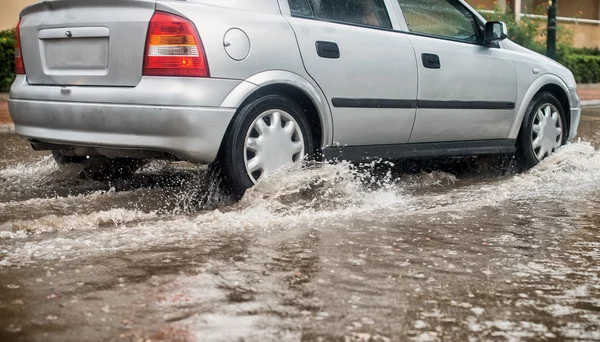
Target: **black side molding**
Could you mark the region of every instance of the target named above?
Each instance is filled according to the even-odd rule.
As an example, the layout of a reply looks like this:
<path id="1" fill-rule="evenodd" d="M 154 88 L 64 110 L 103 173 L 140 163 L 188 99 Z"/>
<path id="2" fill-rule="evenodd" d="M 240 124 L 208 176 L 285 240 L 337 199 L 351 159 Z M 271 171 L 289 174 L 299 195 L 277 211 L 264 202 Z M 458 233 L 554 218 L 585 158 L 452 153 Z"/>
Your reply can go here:
<path id="1" fill-rule="evenodd" d="M 333 98 L 332 101 L 333 106 L 339 108 L 417 108 L 417 100 L 401 100 L 391 99 L 359 98 L 354 99 L 346 98 Z"/>
<path id="2" fill-rule="evenodd" d="M 388 145 L 357 146 L 343 147 L 327 147 L 322 150 L 326 160 L 367 161 L 382 159 L 385 160 L 394 160 L 418 158 L 453 157 L 498 154 L 511 154 L 516 152 L 516 139 L 498 139 L 494 140 L 464 141 L 458 142 L 423 143 Z"/>
<path id="3" fill-rule="evenodd" d="M 385 99 L 367 98 L 332 98 L 332 105 L 337 108 L 401 108 L 408 109 L 412 108 L 433 109 L 454 109 L 477 110 L 513 110 L 516 106 L 515 102 L 481 101 L 444 101 L 422 100 Z"/>
<path id="4" fill-rule="evenodd" d="M 515 102 L 505 102 L 483 101 L 440 101 L 418 100 L 418 108 L 433 109 L 468 109 L 491 110 L 510 110 L 515 109 Z"/>

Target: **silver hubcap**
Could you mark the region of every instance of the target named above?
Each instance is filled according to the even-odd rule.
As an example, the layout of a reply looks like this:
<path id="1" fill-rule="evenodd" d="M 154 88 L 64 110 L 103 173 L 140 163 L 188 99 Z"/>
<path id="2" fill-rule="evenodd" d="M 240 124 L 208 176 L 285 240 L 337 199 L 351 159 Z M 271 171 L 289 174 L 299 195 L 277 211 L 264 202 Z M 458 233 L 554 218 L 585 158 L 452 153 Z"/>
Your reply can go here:
<path id="1" fill-rule="evenodd" d="M 531 140 L 534 153 L 539 161 L 552 154 L 562 145 L 563 137 L 563 124 L 557 109 L 552 104 L 545 104 L 538 110 L 533 120 L 533 126 Z"/>
<path id="2" fill-rule="evenodd" d="M 251 180 L 255 183 L 259 178 L 269 174 L 281 167 L 292 164 L 299 161 L 304 155 L 304 139 L 301 129 L 293 117 L 285 111 L 279 110 L 270 110 L 261 114 L 252 124 L 246 136 L 244 147 L 244 159 L 247 172 Z"/>

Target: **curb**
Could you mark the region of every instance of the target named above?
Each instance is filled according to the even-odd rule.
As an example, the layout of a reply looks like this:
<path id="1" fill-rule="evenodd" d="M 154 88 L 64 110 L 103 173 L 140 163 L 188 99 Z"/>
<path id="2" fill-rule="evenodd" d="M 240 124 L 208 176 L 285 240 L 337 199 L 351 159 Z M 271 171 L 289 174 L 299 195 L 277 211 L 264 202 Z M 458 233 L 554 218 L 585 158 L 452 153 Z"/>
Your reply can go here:
<path id="1" fill-rule="evenodd" d="M 5 133 L 13 133 L 15 132 L 15 128 L 14 124 L 0 124 L 0 134 Z"/>
<path id="2" fill-rule="evenodd" d="M 581 84 L 577 84 L 577 88 L 580 89 L 600 89 L 600 83 L 579 83 Z"/>
<path id="3" fill-rule="evenodd" d="M 591 107 L 595 107 L 600 106 L 600 99 L 596 99 L 598 100 L 587 100 L 581 101 L 581 107 L 584 108 Z"/>

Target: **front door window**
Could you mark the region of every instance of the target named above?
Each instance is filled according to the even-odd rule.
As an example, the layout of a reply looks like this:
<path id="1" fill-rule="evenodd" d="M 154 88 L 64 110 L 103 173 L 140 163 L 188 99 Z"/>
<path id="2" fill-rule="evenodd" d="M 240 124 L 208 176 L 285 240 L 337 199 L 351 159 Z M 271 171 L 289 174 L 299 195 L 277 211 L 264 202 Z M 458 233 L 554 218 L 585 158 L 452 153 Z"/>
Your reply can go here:
<path id="1" fill-rule="evenodd" d="M 457 0 L 398 0 L 410 32 L 447 38 L 454 40 L 462 41 L 475 44 L 481 44 L 480 35 L 477 23 L 472 13 Z"/>

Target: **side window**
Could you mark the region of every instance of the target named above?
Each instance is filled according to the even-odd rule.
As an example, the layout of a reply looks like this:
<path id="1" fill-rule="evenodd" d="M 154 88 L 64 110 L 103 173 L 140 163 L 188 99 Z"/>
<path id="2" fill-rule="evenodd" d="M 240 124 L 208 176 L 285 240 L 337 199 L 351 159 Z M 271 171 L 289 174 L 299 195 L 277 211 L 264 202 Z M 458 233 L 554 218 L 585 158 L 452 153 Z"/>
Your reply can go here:
<path id="1" fill-rule="evenodd" d="M 392 24 L 383 0 L 289 0 L 290 7 L 292 15 L 305 16 L 316 16 L 317 18 L 353 24 L 392 29 Z"/>
<path id="2" fill-rule="evenodd" d="M 313 16 L 312 10 L 309 3 L 309 0 L 289 0 L 289 3 L 291 14 L 295 16 Z"/>
<path id="3" fill-rule="evenodd" d="M 410 32 L 445 37 L 476 44 L 481 42 L 480 34 L 477 23 L 472 13 L 457 0 L 398 0 Z"/>

